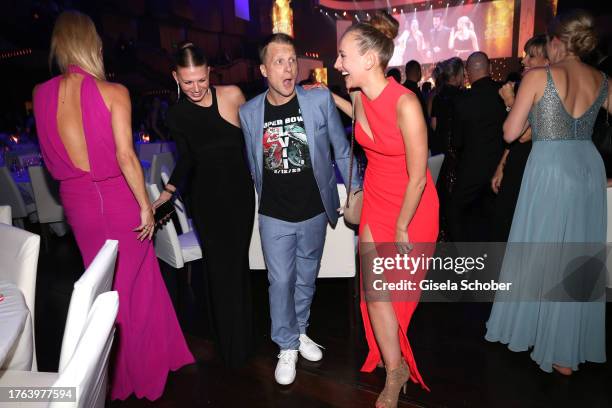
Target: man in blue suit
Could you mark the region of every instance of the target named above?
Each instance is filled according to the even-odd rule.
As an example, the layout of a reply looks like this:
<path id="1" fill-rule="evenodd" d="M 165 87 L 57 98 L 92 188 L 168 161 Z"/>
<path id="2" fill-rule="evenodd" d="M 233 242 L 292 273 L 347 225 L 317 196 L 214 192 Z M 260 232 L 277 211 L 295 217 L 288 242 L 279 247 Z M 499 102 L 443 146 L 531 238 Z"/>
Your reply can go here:
<path id="1" fill-rule="evenodd" d="M 298 65 L 293 38 L 284 34 L 274 34 L 263 44 L 260 53 L 262 75 L 267 78 L 268 90 L 254 98 L 240 108 L 240 118 L 245 139 L 248 161 L 259 198 L 259 226 L 264 255 L 268 271 L 270 311 L 272 323 L 271 338 L 281 347 L 275 374 L 276 382 L 284 385 L 293 383 L 296 373 L 295 366 L 298 354 L 311 361 L 318 361 L 323 357 L 319 346 L 306 335 L 310 310 L 325 239 L 327 223 L 335 226 L 338 219 L 339 202 L 336 177 L 332 161 L 332 146 L 335 160 L 345 181 L 349 180 L 350 145 L 345 134 L 339 115 L 329 91 L 325 89 L 304 90 L 296 84 Z M 359 185 L 357 173 L 353 168 L 353 186 Z"/>

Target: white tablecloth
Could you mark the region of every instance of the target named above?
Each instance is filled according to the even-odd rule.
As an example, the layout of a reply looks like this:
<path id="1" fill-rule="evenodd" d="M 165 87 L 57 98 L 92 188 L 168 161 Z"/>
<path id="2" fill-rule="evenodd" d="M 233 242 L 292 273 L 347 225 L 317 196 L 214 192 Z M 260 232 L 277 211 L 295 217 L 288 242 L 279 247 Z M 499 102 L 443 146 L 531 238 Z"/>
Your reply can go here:
<path id="1" fill-rule="evenodd" d="M 25 341 L 32 348 L 32 325 L 30 313 L 27 307 L 22 293 L 15 285 L 6 281 L 0 281 L 0 293 L 5 297 L 0 302 L 0 367 L 2 367 L 7 356 L 15 344 L 19 341 Z"/>

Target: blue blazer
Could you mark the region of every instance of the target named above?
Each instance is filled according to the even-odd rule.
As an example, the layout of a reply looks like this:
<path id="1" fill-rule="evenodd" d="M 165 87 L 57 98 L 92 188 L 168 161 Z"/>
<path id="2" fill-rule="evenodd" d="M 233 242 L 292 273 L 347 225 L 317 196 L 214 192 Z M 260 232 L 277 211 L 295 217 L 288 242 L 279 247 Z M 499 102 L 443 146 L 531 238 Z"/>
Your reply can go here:
<path id="1" fill-rule="evenodd" d="M 339 199 L 337 191 L 337 181 L 332 162 L 332 148 L 334 155 L 334 159 L 347 185 L 349 178 L 350 143 L 346 136 L 340 117 L 329 90 L 319 88 L 306 91 L 301 86 L 296 86 L 296 92 L 304 123 L 312 166 L 314 175 L 328 219 L 332 226 L 336 225 L 338 217 Z M 260 201 L 262 194 L 263 155 L 263 131 L 266 91 L 247 102 L 240 109 L 239 113 L 246 146 L 247 158 L 258 196 Z M 352 183 L 354 188 L 360 186 L 356 161 L 354 162 Z"/>

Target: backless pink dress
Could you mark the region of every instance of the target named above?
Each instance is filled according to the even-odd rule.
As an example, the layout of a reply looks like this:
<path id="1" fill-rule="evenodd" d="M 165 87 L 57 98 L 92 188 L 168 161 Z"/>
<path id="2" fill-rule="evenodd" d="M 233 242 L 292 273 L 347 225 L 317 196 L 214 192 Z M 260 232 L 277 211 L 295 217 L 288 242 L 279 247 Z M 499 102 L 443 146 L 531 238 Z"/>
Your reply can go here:
<path id="1" fill-rule="evenodd" d="M 70 66 L 68 72 L 82 74 L 81 97 L 82 120 L 90 167 L 89 173 L 74 166 L 59 135 L 57 125 L 58 97 L 61 76 L 55 77 L 39 86 L 34 98 L 34 112 L 42 154 L 47 168 L 53 177 L 60 181 L 60 195 L 68 223 L 72 228 L 86 268 L 107 239 L 119 240 L 119 248 L 113 287 L 119 294 L 120 303 L 118 315 L 115 359 L 111 364 L 111 399 L 125 399 L 133 393 L 139 398 L 156 399 L 163 394 L 168 372 L 195 361 L 187 346 L 162 277 L 152 243 L 149 239 L 141 242 L 132 230 L 140 224 L 140 208 L 118 165 L 111 121 L 111 114 L 106 106 L 93 76 L 77 66 Z"/>

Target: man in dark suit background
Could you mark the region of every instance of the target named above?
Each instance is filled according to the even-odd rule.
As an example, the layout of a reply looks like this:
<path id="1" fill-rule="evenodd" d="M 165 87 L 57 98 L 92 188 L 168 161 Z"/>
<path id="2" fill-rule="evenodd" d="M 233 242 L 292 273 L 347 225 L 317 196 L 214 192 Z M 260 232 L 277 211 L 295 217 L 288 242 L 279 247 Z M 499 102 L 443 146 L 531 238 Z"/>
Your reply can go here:
<path id="1" fill-rule="evenodd" d="M 503 137 L 503 124 L 507 114 L 505 106 L 498 92 L 500 85 L 490 77 L 490 61 L 484 52 L 475 52 L 468 58 L 466 68 L 471 87 L 468 91 L 456 98 L 454 108 L 456 113 L 453 128 L 453 143 L 459 151 L 459 160 L 457 166 L 457 179 L 448 210 L 449 231 L 451 240 L 455 242 L 487 241 L 489 225 L 492 221 L 491 217 L 494 195 L 490 187 L 490 179 L 494 173 L 504 148 Z"/>
<path id="2" fill-rule="evenodd" d="M 429 114 L 428 116 L 425 100 L 418 84 L 421 80 L 422 76 L 422 71 L 420 63 L 415 60 L 411 60 L 406 63 L 405 68 L 406 80 L 402 85 L 414 93 L 419 100 L 427 127 L 429 147 L 432 145 L 433 132 L 431 128 Z"/>

